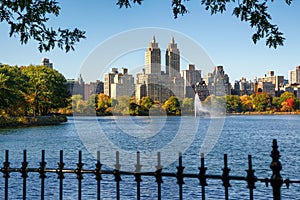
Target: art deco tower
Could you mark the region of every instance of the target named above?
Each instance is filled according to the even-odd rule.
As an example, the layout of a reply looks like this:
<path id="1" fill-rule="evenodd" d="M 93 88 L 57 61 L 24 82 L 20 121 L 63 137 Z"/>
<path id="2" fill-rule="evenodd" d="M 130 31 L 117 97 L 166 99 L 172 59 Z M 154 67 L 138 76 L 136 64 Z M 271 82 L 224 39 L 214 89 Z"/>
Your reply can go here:
<path id="1" fill-rule="evenodd" d="M 178 48 L 177 47 L 177 43 L 175 43 L 174 38 L 173 36 L 171 40 L 172 41 L 168 44 L 168 48 L 166 51 L 166 74 L 167 74 L 171 77 L 175 77 L 180 76 L 180 52 Z"/>
<path id="2" fill-rule="evenodd" d="M 145 73 L 148 74 L 161 74 L 161 52 L 159 46 L 158 48 L 158 43 L 156 43 L 155 36 L 153 36 L 152 40 L 149 44 L 149 46 L 145 54 L 145 65 L 146 65 L 145 69 Z"/>

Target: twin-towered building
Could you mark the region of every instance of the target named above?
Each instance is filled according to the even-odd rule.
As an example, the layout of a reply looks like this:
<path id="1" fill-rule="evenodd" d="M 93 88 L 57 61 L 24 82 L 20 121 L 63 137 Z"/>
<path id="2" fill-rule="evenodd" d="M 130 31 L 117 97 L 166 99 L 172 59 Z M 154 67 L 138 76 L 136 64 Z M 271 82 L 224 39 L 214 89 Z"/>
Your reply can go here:
<path id="1" fill-rule="evenodd" d="M 145 70 L 141 70 L 143 72 L 136 74 L 135 98 L 140 99 L 145 96 L 148 96 L 154 100 L 162 102 L 166 101 L 170 97 L 174 95 L 180 98 L 184 98 L 184 81 L 180 74 L 180 52 L 175 41 L 173 36 L 170 42 L 166 51 L 165 64 L 165 71 L 161 70 L 162 66 L 161 61 L 161 51 L 156 40 L 154 35 L 145 53 Z"/>
<path id="2" fill-rule="evenodd" d="M 164 102 L 170 97 L 174 95 L 179 98 L 184 98 L 186 97 L 193 98 L 196 91 L 202 100 L 211 94 L 219 96 L 220 95 L 230 94 L 230 85 L 228 75 L 226 75 L 222 66 L 216 66 L 212 74 L 211 72 L 205 80 L 201 76 L 201 70 L 196 70 L 195 65 L 189 64 L 187 69 L 181 72 L 180 67 L 180 51 L 173 36 L 167 47 L 165 55 L 165 70 L 162 70 L 161 55 L 161 50 L 154 35 L 145 53 L 145 67 L 141 72 L 136 74 L 136 81 L 134 85 L 133 76 L 129 75 L 126 68 L 122 68 L 122 73 L 119 73 L 117 68 L 112 68 L 112 71 L 104 75 L 104 93 L 113 98 L 117 98 L 119 96 L 135 96 L 137 100 L 141 99 L 143 97 L 148 96 L 155 101 Z"/>

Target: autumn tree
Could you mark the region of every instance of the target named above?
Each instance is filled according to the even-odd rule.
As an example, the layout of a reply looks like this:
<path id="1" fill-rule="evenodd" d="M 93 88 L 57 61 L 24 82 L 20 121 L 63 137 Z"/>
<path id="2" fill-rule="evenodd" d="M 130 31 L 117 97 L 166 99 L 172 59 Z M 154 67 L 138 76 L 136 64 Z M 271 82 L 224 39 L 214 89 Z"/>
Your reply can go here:
<path id="1" fill-rule="evenodd" d="M 148 96 L 144 96 L 146 97 L 141 97 L 143 98 L 139 101 L 139 105 L 144 107 L 145 109 L 149 110 L 153 104 L 154 103 L 152 99 Z"/>
<path id="2" fill-rule="evenodd" d="M 251 111 L 252 111 L 253 105 L 253 103 L 251 97 L 248 95 L 242 95 L 244 96 L 240 96 L 241 103 L 242 109 L 244 112 Z"/>
<path id="3" fill-rule="evenodd" d="M 97 115 L 102 115 L 100 116 L 107 115 L 112 115 L 112 106 L 117 102 L 114 102 L 112 98 L 111 99 L 108 95 L 101 93 L 99 94 L 98 94 L 96 98 L 96 102 L 97 106 L 96 107 L 96 111 Z"/>
<path id="4" fill-rule="evenodd" d="M 289 112 L 293 110 L 294 110 L 294 105 L 295 95 L 291 92 L 285 92 L 281 94 L 279 98 L 279 102 L 281 106 L 281 111 Z"/>
<path id="5" fill-rule="evenodd" d="M 171 96 L 168 100 L 164 102 L 163 107 L 166 111 L 168 115 L 181 115 L 181 108 L 179 100 L 175 97 L 177 96 Z"/>
<path id="6" fill-rule="evenodd" d="M 272 105 L 272 96 L 270 94 L 264 93 L 258 93 L 260 94 L 255 94 L 251 95 L 254 110 L 259 112 L 263 111 L 270 110 Z"/>
<path id="7" fill-rule="evenodd" d="M 281 103 L 286 101 L 286 100 L 291 98 L 295 98 L 295 95 L 291 92 L 285 92 L 280 95 L 280 99 Z"/>
<path id="8" fill-rule="evenodd" d="M 282 104 L 281 111 L 288 112 L 290 112 L 294 110 L 294 98 L 289 98 L 285 100 Z"/>

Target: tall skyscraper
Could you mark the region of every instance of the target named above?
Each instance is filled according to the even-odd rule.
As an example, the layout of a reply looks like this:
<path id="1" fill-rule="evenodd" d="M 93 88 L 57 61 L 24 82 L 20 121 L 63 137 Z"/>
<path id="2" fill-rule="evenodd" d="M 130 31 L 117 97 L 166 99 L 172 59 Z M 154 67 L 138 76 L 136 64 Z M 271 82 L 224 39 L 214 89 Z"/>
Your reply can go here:
<path id="1" fill-rule="evenodd" d="M 145 53 L 145 65 L 146 65 L 145 69 L 145 73 L 148 74 L 161 74 L 161 52 L 157 42 L 156 41 L 155 36 L 153 36 L 152 40 L 149 44 L 149 46 L 146 52 Z"/>
<path id="2" fill-rule="evenodd" d="M 168 45 L 168 47 L 166 51 L 166 74 L 170 76 L 168 77 L 176 77 L 180 76 L 180 52 L 178 48 L 177 47 L 177 42 L 176 44 L 173 36 L 171 39 L 171 41 Z"/>

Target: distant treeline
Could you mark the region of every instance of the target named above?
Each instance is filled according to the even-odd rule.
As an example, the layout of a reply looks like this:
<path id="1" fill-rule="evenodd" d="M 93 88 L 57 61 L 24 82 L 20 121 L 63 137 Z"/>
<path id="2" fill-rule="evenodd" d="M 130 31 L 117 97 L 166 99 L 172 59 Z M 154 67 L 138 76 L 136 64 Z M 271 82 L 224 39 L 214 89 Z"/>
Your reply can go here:
<path id="1" fill-rule="evenodd" d="M 163 102 L 154 101 L 149 97 L 143 97 L 140 101 L 133 97 L 121 96 L 116 99 L 113 99 L 104 94 L 92 95 L 87 101 L 82 100 L 82 95 L 76 95 L 72 96 L 72 105 L 74 114 L 81 115 L 96 115 L 100 116 L 115 115 L 135 115 L 139 116 L 150 115 L 190 115 L 194 114 L 194 98 L 189 98 L 179 99 L 174 96 L 170 97 L 167 101 Z M 287 112 L 292 112 L 299 111 L 300 107 L 300 99 L 295 97 L 293 93 L 289 92 L 285 92 L 279 97 L 272 97 L 271 95 L 264 93 L 258 93 L 250 95 L 236 96 L 238 95 L 214 96 L 209 96 L 202 103 L 205 110 L 228 113 L 250 113 L 248 112 L 259 113 L 264 112 L 264 113 Z"/>
<path id="2" fill-rule="evenodd" d="M 108 96 L 101 93 L 97 95 L 93 95 L 86 101 L 82 100 L 82 95 L 72 95 L 72 105 L 74 114 L 81 115 L 79 114 L 87 115 L 85 114 L 92 115 L 104 116 L 117 115 L 128 115 L 137 116 L 160 115 L 181 115 L 181 112 L 184 111 L 191 113 L 193 112 L 193 99 L 189 99 L 187 98 L 180 101 L 174 96 L 170 97 L 168 100 L 163 103 L 157 101 L 153 101 L 150 97 L 143 97 L 141 100 L 137 101 L 135 97 L 123 96 L 118 97 L 117 99 L 113 99 Z"/>
<path id="3" fill-rule="evenodd" d="M 153 101 L 150 97 L 144 97 L 138 100 L 134 97 L 123 96 L 113 99 L 104 94 L 92 95 L 88 100 L 84 101 L 80 95 L 76 95 L 70 96 L 67 90 L 65 77 L 57 71 L 48 67 L 42 66 L 35 66 L 21 67 L 4 65 L 0 65 L 0 112 L 1 120 L 8 118 L 23 117 L 40 116 L 50 115 L 54 113 L 85 115 L 96 115 L 100 116 L 113 115 L 131 115 L 135 116 L 160 115 L 190 115 L 194 114 L 194 98 L 177 99 L 174 95 L 164 102 Z M 250 95 L 236 96 L 238 95 L 216 96 L 212 95 L 206 98 L 202 103 L 206 110 L 210 111 L 214 110 L 219 112 L 234 113 L 265 112 L 265 113 L 284 112 L 296 112 L 300 110 L 300 100 L 294 96 L 292 92 L 285 92 L 279 97 L 274 97 L 265 93 L 257 93 Z"/>

